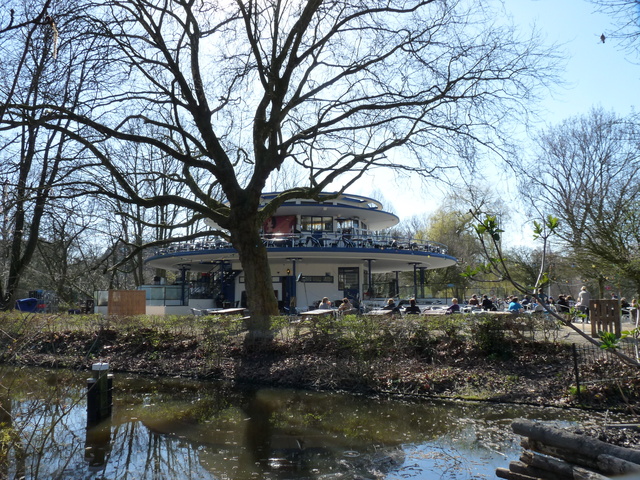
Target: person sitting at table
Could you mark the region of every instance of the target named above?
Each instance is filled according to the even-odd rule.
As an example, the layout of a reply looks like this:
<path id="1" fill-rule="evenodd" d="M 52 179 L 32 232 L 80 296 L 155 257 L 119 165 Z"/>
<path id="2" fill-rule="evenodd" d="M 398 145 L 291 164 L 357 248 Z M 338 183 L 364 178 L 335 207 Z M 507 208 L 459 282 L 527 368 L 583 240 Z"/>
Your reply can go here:
<path id="1" fill-rule="evenodd" d="M 338 308 L 338 312 L 344 313 L 352 311 L 354 308 L 352 304 L 350 303 L 349 299 L 345 297 L 342 302 Z"/>
<path id="2" fill-rule="evenodd" d="M 449 314 L 460 313 L 460 307 L 458 303 L 458 299 L 456 298 L 452 298 L 451 303 L 452 301 L 452 305 L 449 306 L 446 311 L 445 314 Z"/>
<path id="3" fill-rule="evenodd" d="M 409 306 L 405 307 L 404 313 L 407 314 L 419 314 L 421 313 L 421 309 L 416 305 L 416 300 L 413 298 L 409 300 Z"/>
<path id="4" fill-rule="evenodd" d="M 508 307 L 508 311 L 514 313 L 520 313 L 523 309 L 523 305 L 519 303 L 518 298 L 514 296 L 514 297 L 511 298 L 511 301 Z"/>
<path id="5" fill-rule="evenodd" d="M 384 310 L 390 310 L 393 312 L 399 312 L 399 308 L 397 307 L 393 298 L 390 298 L 387 300 L 387 304 L 381 309 Z"/>
<path id="6" fill-rule="evenodd" d="M 331 302 L 328 297 L 323 297 L 323 298 L 319 306 L 318 305 L 318 309 L 331 309 L 332 307 Z"/>
<path id="7" fill-rule="evenodd" d="M 473 294 L 471 298 L 468 303 L 468 305 L 476 307 L 480 305 L 480 302 L 476 294 Z"/>
<path id="8" fill-rule="evenodd" d="M 531 302 L 529 305 L 529 310 L 533 312 L 544 312 L 545 310 L 542 304 L 536 302 L 535 299 L 536 298 L 532 298 Z"/>
<path id="9" fill-rule="evenodd" d="M 489 299 L 487 295 L 483 295 L 482 302 L 482 306 L 483 310 L 488 311 L 496 311 L 497 309 L 491 299 Z"/>
<path id="10" fill-rule="evenodd" d="M 560 294 L 556 303 L 556 306 L 558 313 L 568 313 L 570 309 L 569 304 L 565 296 L 566 295 Z"/>

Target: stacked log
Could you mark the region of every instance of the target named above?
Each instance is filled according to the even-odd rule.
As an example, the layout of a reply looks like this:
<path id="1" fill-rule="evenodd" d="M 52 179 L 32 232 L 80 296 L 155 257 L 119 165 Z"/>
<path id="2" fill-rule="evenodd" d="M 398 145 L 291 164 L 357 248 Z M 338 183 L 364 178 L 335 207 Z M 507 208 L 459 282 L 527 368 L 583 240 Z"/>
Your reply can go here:
<path id="1" fill-rule="evenodd" d="M 525 450 L 518 461 L 510 462 L 509 469 L 497 468 L 496 475 L 500 478 L 511 480 L 604 480 L 612 476 L 629 475 L 625 478 L 640 478 L 640 450 L 631 449 L 617 446 L 583 435 L 575 434 L 537 422 L 521 419 L 512 422 L 513 432 L 523 437 L 521 444 Z"/>

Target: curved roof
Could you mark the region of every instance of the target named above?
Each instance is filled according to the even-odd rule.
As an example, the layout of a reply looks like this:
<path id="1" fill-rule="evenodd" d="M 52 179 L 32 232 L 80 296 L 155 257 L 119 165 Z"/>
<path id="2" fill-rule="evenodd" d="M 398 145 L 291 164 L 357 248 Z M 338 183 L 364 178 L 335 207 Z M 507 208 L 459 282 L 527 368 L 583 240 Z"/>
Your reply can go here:
<path id="1" fill-rule="evenodd" d="M 293 215 L 316 216 L 334 216 L 338 222 L 342 219 L 357 219 L 367 225 L 368 229 L 379 231 L 395 226 L 399 223 L 399 217 L 392 213 L 384 211 L 381 203 L 374 199 L 362 196 L 324 192 L 319 197 L 327 197 L 326 201 L 319 202 L 311 199 L 303 199 L 289 200 L 278 208 L 276 215 L 280 216 Z M 261 195 L 263 205 L 278 196 L 280 192 L 271 192 Z M 215 223 L 210 220 L 204 220 L 207 225 L 215 227 Z"/>
<path id="2" fill-rule="evenodd" d="M 383 230 L 399 224 L 399 218 L 394 214 L 384 211 L 381 202 L 365 196 L 323 192 L 319 197 L 327 197 L 326 201 L 319 202 L 315 200 L 305 199 L 292 200 L 286 202 L 278 208 L 277 215 L 295 215 L 334 216 L 338 221 L 342 218 L 347 219 L 357 219 L 366 224 L 370 230 Z M 262 199 L 266 202 L 277 197 L 278 192 L 262 194 Z"/>

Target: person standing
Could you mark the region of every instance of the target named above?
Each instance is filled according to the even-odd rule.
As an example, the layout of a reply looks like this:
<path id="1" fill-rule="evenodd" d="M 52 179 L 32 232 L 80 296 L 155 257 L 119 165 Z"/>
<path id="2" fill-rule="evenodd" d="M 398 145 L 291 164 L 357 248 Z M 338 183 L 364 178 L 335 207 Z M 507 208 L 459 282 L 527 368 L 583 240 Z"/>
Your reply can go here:
<path id="1" fill-rule="evenodd" d="M 537 303 L 540 305 L 546 305 L 547 303 L 548 298 L 546 294 L 543 293 L 543 289 L 542 288 L 538 288 L 536 293 L 536 297 L 537 297 L 539 301 Z"/>
<path id="2" fill-rule="evenodd" d="M 578 298 L 576 305 L 582 314 L 586 315 L 586 319 L 589 320 L 589 309 L 590 295 L 586 288 L 586 286 L 582 286 Z M 584 318 L 583 321 L 584 323 Z"/>

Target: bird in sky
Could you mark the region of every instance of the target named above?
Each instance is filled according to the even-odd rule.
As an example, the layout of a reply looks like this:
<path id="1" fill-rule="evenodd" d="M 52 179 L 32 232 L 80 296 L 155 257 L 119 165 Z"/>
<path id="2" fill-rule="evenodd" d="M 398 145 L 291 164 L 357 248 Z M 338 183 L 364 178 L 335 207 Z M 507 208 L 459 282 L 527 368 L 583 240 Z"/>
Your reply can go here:
<path id="1" fill-rule="evenodd" d="M 605 43 L 606 38 L 604 34 L 605 33 L 601 34 L 600 39 L 603 44 Z"/>

